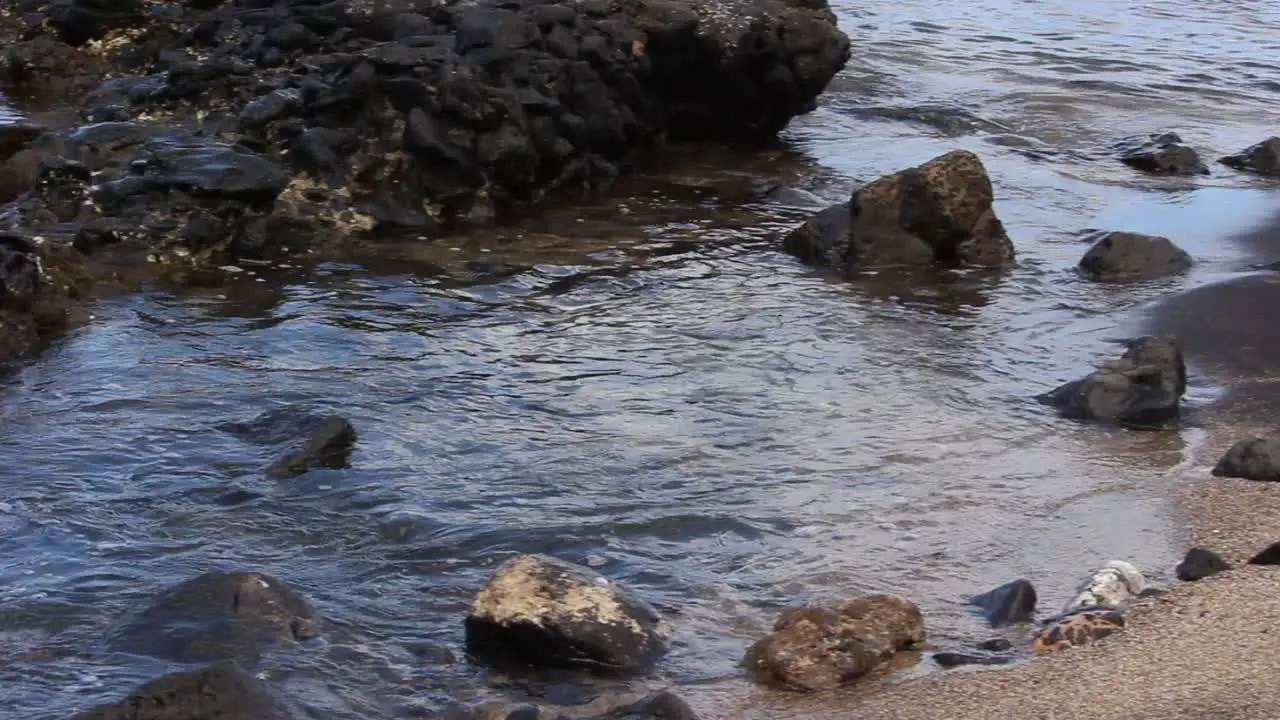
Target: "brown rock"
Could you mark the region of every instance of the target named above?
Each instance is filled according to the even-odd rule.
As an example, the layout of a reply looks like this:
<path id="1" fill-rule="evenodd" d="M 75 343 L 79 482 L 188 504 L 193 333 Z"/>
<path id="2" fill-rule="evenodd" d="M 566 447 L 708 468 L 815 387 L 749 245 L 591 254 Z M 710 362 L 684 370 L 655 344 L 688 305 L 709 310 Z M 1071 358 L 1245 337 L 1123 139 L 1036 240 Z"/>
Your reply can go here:
<path id="1" fill-rule="evenodd" d="M 1116 609 L 1108 606 L 1088 606 L 1076 609 L 1048 621 L 1033 635 L 1032 648 L 1038 652 L 1053 652 L 1089 644 L 1116 633 L 1123 631 L 1125 624 L 1124 616 Z"/>
<path id="2" fill-rule="evenodd" d="M 824 211 L 784 239 L 786 250 L 809 262 L 832 267 L 847 274 L 860 267 L 894 265 L 918 265 L 932 263 L 1000 267 L 1013 264 L 1014 248 L 993 208 L 994 195 L 991 182 L 977 154 L 962 150 L 945 154 L 921 165 L 879 179 L 856 190 L 847 206 L 848 222 L 834 222 L 833 213 L 843 212 L 844 204 Z"/>
<path id="3" fill-rule="evenodd" d="M 838 609 L 803 607 L 784 610 L 775 625 L 774 632 L 758 641 L 746 653 L 743 663 L 756 682 L 785 689 L 808 691 L 832 689 L 866 675 L 886 661 L 897 652 L 923 643 L 925 636 L 923 617 L 915 605 L 904 598 L 886 595 L 874 595 L 855 600 Z"/>

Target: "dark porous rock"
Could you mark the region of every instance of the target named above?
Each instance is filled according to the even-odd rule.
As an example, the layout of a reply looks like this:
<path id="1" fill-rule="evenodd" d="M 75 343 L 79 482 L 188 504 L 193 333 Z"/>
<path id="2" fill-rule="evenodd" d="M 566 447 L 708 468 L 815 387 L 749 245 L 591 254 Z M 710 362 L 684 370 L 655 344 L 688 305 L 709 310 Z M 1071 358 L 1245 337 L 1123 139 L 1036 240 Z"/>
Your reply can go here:
<path id="1" fill-rule="evenodd" d="M 977 643 L 976 647 L 982 650 L 993 652 L 1002 652 L 1011 650 L 1013 646 L 1012 642 L 1005 638 L 995 638 Z"/>
<path id="2" fill-rule="evenodd" d="M 0 363 L 12 361 L 28 353 L 49 337 L 67 326 L 75 302 L 84 295 L 88 284 L 81 255 L 70 247 L 58 247 L 14 233 L 0 232 Z"/>
<path id="3" fill-rule="evenodd" d="M 1248 564 L 1255 565 L 1280 565 L 1280 542 L 1276 542 L 1259 552 L 1250 559 Z"/>
<path id="4" fill-rule="evenodd" d="M 1212 470 L 1212 476 L 1238 478 L 1261 481 L 1280 481 L 1280 439 L 1265 437 L 1256 437 L 1237 442 L 1225 453 Z"/>
<path id="5" fill-rule="evenodd" d="M 19 151 L 25 149 L 37 138 L 45 132 L 44 126 L 35 123 L 25 122 L 0 122 L 0 163 L 5 162 Z"/>
<path id="6" fill-rule="evenodd" d="M 1120 160 L 1127 165 L 1143 172 L 1161 175 L 1202 175 L 1210 172 L 1194 149 L 1184 143 L 1176 133 L 1169 132 L 1125 139 L 1117 145 Z"/>
<path id="7" fill-rule="evenodd" d="M 1280 137 L 1271 137 L 1234 155 L 1224 157 L 1220 159 L 1221 163 L 1238 170 L 1256 173 L 1265 176 L 1280 177 Z"/>
<path id="8" fill-rule="evenodd" d="M 611 709 L 604 713 L 590 715 L 591 720 L 698 720 L 698 716 L 688 704 L 678 696 L 668 691 L 660 691 L 637 700 Z"/>
<path id="9" fill-rule="evenodd" d="M 1194 264 L 1190 255 L 1167 238 L 1136 233 L 1118 231 L 1103 233 L 1078 264 L 1079 271 L 1086 278 L 1099 281 L 1119 281 L 1145 279 L 1178 274 L 1186 271 Z"/>
<path id="10" fill-rule="evenodd" d="M 1084 378 L 1067 383 L 1036 398 L 1040 403 L 1056 407 L 1065 418 L 1103 420 L 1137 428 L 1164 428 L 1178 417 L 1180 402 L 1186 390 L 1186 371 L 1181 350 L 1174 339 L 1147 336 L 1132 341 L 1122 357 L 1106 364 Z"/>
<path id="11" fill-rule="evenodd" d="M 250 442 L 261 445 L 276 445 L 286 447 L 282 454 L 268 466 L 266 473 L 268 477 L 280 479 L 297 476 L 316 468 L 344 469 L 350 466 L 350 455 L 358 436 L 349 420 L 338 415 L 313 413 L 301 406 L 287 406 L 264 412 L 251 421 L 224 425 L 224 429 Z"/>
<path id="12" fill-rule="evenodd" d="M 1176 568 L 1176 575 L 1178 579 L 1187 582 L 1196 581 L 1231 569 L 1231 565 L 1215 552 L 1199 547 L 1193 547 L 1186 555 L 1184 559 Z"/>
<path id="13" fill-rule="evenodd" d="M 1028 621 L 1033 617 L 1036 608 L 1037 596 L 1036 590 L 1029 580 L 1019 579 L 1008 583 L 985 593 L 972 597 L 969 602 L 981 608 L 984 616 L 993 627 Z"/>
<path id="14" fill-rule="evenodd" d="M 932 654 L 932 658 L 941 667 L 948 668 L 969 665 L 1002 665 L 1017 661 L 1017 656 L 1011 655 L 998 655 L 982 653 L 945 651 Z"/>
<path id="15" fill-rule="evenodd" d="M 784 247 L 802 260 L 849 275 L 861 268 L 892 265 L 924 265 L 933 263 L 995 267 L 1009 266 L 1014 260 L 1013 246 L 993 209 L 993 188 L 979 157 L 970 151 L 953 151 L 915 167 L 879 179 L 855 190 L 850 202 L 824 210 L 784 239 Z"/>
<path id="16" fill-rule="evenodd" d="M 833 689 L 867 675 L 900 651 L 916 647 L 924 643 L 925 631 L 923 618 L 918 608 L 908 600 L 897 596 L 874 595 L 855 600 L 837 609 L 814 607 L 799 607 L 785 610 L 776 622 L 773 633 L 758 641 L 747 650 L 743 664 L 756 682 L 781 689 L 811 691 Z"/>
<path id="17" fill-rule="evenodd" d="M 308 601 L 297 592 L 278 579 L 262 573 L 213 571 L 192 578 L 166 591 L 150 604 L 122 618 L 108 633 L 107 644 L 113 650 L 181 662 L 209 662 L 228 659 L 255 660 L 270 647 L 319 636 L 321 619 Z"/>
<path id="18" fill-rule="evenodd" d="M 666 652 L 668 631 L 657 611 L 621 585 L 589 569 L 546 555 L 523 555 L 505 562 L 475 599 L 465 624 L 467 646 L 475 653 L 498 659 L 512 659 L 545 666 L 578 666 L 605 671 L 633 671 L 647 666 Z"/>
<path id="19" fill-rule="evenodd" d="M 73 720 L 283 720 L 293 716 L 263 685 L 232 662 L 221 662 L 195 671 L 177 672 L 161 677 L 141 685 L 120 701 L 96 707 L 74 716 Z"/>

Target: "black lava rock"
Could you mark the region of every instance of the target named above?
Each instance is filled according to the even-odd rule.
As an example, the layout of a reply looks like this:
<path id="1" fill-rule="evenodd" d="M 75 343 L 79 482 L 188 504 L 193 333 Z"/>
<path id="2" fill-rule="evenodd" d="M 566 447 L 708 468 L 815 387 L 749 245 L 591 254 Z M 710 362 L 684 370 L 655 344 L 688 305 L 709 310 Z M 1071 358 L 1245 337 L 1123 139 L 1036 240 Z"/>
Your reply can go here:
<path id="1" fill-rule="evenodd" d="M 972 597 L 969 602 L 982 608 L 982 612 L 993 627 L 1028 621 L 1033 618 L 1037 600 L 1036 590 L 1029 580 L 1019 579 L 1008 583 L 985 593 Z"/>
<path id="2" fill-rule="evenodd" d="M 1202 175 L 1210 172 L 1195 150 L 1184 143 L 1176 133 L 1171 132 L 1143 137 L 1129 138 L 1118 145 L 1120 160 L 1131 167 L 1148 173 L 1162 175 Z"/>
<path id="3" fill-rule="evenodd" d="M 1184 559 L 1176 568 L 1176 575 L 1180 580 L 1188 582 L 1196 581 L 1216 574 L 1231 569 L 1231 565 L 1215 552 L 1203 548 L 1195 547 L 1188 551 Z"/>
<path id="4" fill-rule="evenodd" d="M 1239 441 L 1228 450 L 1211 471 L 1214 476 L 1246 479 L 1261 481 L 1280 481 L 1280 439 L 1257 437 Z"/>

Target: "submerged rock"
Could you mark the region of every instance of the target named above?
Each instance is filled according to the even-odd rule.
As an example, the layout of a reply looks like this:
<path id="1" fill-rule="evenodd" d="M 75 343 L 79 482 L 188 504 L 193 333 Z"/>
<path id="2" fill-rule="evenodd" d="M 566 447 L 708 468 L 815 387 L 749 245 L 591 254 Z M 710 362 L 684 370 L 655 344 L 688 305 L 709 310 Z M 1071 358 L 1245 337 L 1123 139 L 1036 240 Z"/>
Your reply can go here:
<path id="1" fill-rule="evenodd" d="M 337 415 L 314 413 L 301 406 L 288 406 L 264 412 L 251 421 L 224 425 L 224 429 L 250 442 L 262 445 L 281 445 L 289 447 L 267 467 L 267 477 L 284 478 L 297 476 L 315 468 L 327 468 L 342 469 L 350 466 L 350 455 L 357 437 L 354 428 L 347 419 Z"/>
<path id="2" fill-rule="evenodd" d="M 1255 437 L 1238 442 L 1229 449 L 1213 468 L 1212 475 L 1219 477 L 1239 478 L 1260 481 L 1280 481 L 1280 440 L 1266 437 Z"/>
<path id="3" fill-rule="evenodd" d="M 1094 573 L 1079 587 L 1077 596 L 1065 606 L 1067 611 L 1080 607 L 1107 606 L 1117 608 L 1122 607 L 1135 598 L 1144 597 L 1153 591 L 1146 577 L 1133 565 L 1124 561 L 1112 560 Z"/>
<path id="4" fill-rule="evenodd" d="M 31 351 L 47 338 L 65 328 L 71 319 L 70 312 L 77 301 L 84 295 L 88 285 L 82 258 L 73 248 L 53 248 L 19 234 L 0 231 L 0 363 L 8 362 Z"/>
<path id="5" fill-rule="evenodd" d="M 661 691 L 624 705 L 613 708 L 602 714 L 590 716 L 591 720 L 698 720 L 698 716 L 686 702 L 678 696 L 668 691 Z"/>
<path id="6" fill-rule="evenodd" d="M 172 673 L 141 685 L 120 701 L 99 706 L 74 716 L 73 720 L 283 720 L 293 717 L 269 692 L 263 685 L 231 662 L 222 662 L 198 670 Z"/>
<path id="7" fill-rule="evenodd" d="M 784 248 L 806 262 L 832 268 L 849 275 L 860 268 L 891 265 L 954 264 L 999 267 L 1013 263 L 1013 246 L 993 209 L 994 190 L 978 155 L 964 150 L 948 153 L 915 167 L 881 178 L 855 190 L 849 203 L 826 209 L 784 238 Z"/>
<path id="8" fill-rule="evenodd" d="M 1129 138 L 1116 145 L 1120 160 L 1127 165 L 1147 173 L 1163 175 L 1190 175 L 1209 174 L 1209 170 L 1194 149 L 1184 143 L 1180 136 L 1172 132 Z"/>
<path id="9" fill-rule="evenodd" d="M 1178 417 L 1180 402 L 1186 390 L 1186 371 L 1181 350 L 1173 339 L 1146 336 L 1131 342 L 1122 357 L 1106 364 L 1084 378 L 1070 382 L 1037 397 L 1037 401 L 1057 408 L 1062 416 L 1067 418 L 1105 420 L 1140 428 L 1162 428 Z"/>
<path id="10" fill-rule="evenodd" d="M 1038 652 L 1053 652 L 1094 643 L 1098 640 L 1123 631 L 1125 624 L 1124 616 L 1114 608 L 1106 606 L 1086 606 L 1077 608 L 1045 622 L 1035 633 L 1032 640 L 1032 648 Z"/>
<path id="11" fill-rule="evenodd" d="M 973 597 L 968 602 L 982 608 L 982 613 L 993 627 L 1028 621 L 1034 616 L 1037 599 L 1036 591 L 1030 580 L 1020 579 L 1008 583 L 985 593 Z"/>
<path id="12" fill-rule="evenodd" d="M 319 635 L 321 619 L 306 599 L 278 579 L 262 573 L 213 571 L 192 578 L 166 591 L 146 607 L 123 618 L 108 632 L 107 645 L 112 650 L 183 662 L 208 662 L 227 659 L 254 660 L 270 647 L 285 643 L 309 639 Z"/>
<path id="13" fill-rule="evenodd" d="M 1187 582 L 1197 581 L 1231 569 L 1231 565 L 1224 560 L 1221 556 L 1210 550 L 1198 547 L 1190 549 L 1183 560 L 1177 567 L 1175 572 L 1178 579 Z"/>
<path id="14" fill-rule="evenodd" d="M 1221 163 L 1238 170 L 1250 172 L 1266 176 L 1280 177 L 1280 137 L 1271 137 L 1234 155 L 1224 157 L 1220 159 Z"/>
<path id="15" fill-rule="evenodd" d="M 623 586 L 589 569 L 546 555 L 523 555 L 505 562 L 475 599 L 465 623 L 467 647 L 480 654 L 551 666 L 581 666 L 598 670 L 628 671 L 644 668 L 666 652 L 668 631 L 657 611 Z"/>
<path id="16" fill-rule="evenodd" d="M 897 652 L 918 646 L 925 641 L 925 628 L 922 615 L 914 604 L 904 598 L 885 595 L 874 595 L 855 600 L 837 609 L 802 607 L 785 610 L 775 624 L 774 632 L 753 644 L 746 654 L 743 664 L 756 682 L 784 689 L 807 691 L 832 689 L 866 675 L 887 661 Z"/>
<path id="17" fill-rule="evenodd" d="M 1109 232 L 1103 234 L 1080 261 L 1078 266 L 1080 273 L 1088 279 L 1100 281 L 1120 281 L 1146 279 L 1181 273 L 1189 269 L 1193 263 L 1191 256 L 1168 239 L 1163 237 L 1126 232 Z"/>
<path id="18" fill-rule="evenodd" d="M 1000 655 L 971 652 L 957 652 L 945 651 L 932 654 L 934 660 L 940 667 L 949 668 L 970 665 L 981 665 L 988 666 L 1008 664 L 1017 660 L 1017 656 L 1011 655 Z"/>

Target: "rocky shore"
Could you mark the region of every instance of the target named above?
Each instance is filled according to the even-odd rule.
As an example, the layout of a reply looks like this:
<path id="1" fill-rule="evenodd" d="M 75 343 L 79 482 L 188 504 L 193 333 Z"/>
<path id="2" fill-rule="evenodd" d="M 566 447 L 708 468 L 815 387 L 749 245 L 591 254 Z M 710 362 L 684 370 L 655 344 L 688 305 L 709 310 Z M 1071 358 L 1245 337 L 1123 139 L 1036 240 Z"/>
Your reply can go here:
<path id="1" fill-rule="evenodd" d="M 145 3 L 138 0 L 21 0 L 0 11 L 0 82 L 27 106 L 70 106 L 49 122 L 0 126 L 0 229 L 6 232 L 0 252 L 0 360 L 27 351 L 59 329 L 90 281 L 139 267 L 182 276 L 245 261 L 275 261 L 398 236 L 424 241 L 444 233 L 519 217 L 548 204 L 599 191 L 638 161 L 675 144 L 704 141 L 754 143 L 771 139 L 792 117 L 808 111 L 851 52 L 826 3 L 783 0 L 607 0 L 456 3 L 435 0 Z"/>

